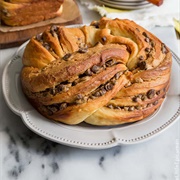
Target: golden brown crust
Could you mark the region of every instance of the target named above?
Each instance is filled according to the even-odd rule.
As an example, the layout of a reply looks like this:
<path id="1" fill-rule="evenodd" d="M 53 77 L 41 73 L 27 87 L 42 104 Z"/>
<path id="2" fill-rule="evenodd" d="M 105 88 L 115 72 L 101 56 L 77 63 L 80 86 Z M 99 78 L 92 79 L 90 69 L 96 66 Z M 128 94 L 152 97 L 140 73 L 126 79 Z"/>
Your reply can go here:
<path id="1" fill-rule="evenodd" d="M 132 21 L 126 20 L 102 18 L 99 22 L 93 21 L 90 26 L 83 26 L 79 28 L 69 28 L 53 26 L 49 28 L 43 33 L 32 38 L 26 47 L 23 56 L 23 62 L 24 66 L 21 73 L 21 79 L 23 91 L 33 106 L 42 114 L 46 117 L 55 120 L 68 124 L 76 124 L 84 122 L 95 125 L 114 125 L 132 122 L 141 120 L 150 115 L 160 107 L 164 99 L 170 83 L 170 79 L 172 58 L 169 50 L 159 39 L 149 32 Z"/>
<path id="2" fill-rule="evenodd" d="M 1 8 L 0 15 L 0 20 L 4 22 L 4 24 L 8 25 L 9 26 L 19 26 L 31 24 L 53 18 L 61 15 L 63 10 L 63 0 L 58 0 L 54 1 L 50 0 L 11 0 L 7 1 L 3 0 L 0 0 L 0 10 Z"/>

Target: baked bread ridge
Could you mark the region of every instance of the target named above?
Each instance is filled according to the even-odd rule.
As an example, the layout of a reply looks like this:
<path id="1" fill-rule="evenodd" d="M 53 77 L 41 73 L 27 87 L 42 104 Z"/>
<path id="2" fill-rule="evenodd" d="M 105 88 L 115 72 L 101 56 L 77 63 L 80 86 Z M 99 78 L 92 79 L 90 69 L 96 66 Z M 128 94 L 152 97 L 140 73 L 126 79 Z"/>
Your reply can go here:
<path id="1" fill-rule="evenodd" d="M 111 125 L 115 125 L 138 121 L 153 114 L 162 104 L 169 88 L 172 62 L 172 56 L 169 48 L 154 35 L 132 21 L 125 19 L 109 19 L 104 17 L 98 21 L 94 21 L 88 26 L 73 27 L 51 26 L 46 31 L 32 38 L 27 45 L 24 52 L 22 61 L 24 66 L 21 73 L 21 80 L 23 92 L 34 107 L 45 117 L 67 124 L 78 124 L 84 121 L 89 124 L 102 126 Z"/>
<path id="2" fill-rule="evenodd" d="M 7 1 L 3 0 L 0 0 L 0 10 L 1 8 L 0 15 L 0 20 L 5 24 L 9 26 L 20 26 L 27 25 L 35 23 L 49 19 L 54 18 L 61 15 L 63 11 L 63 4 L 64 0 L 58 0 L 54 1 L 48 0 L 11 0 Z"/>

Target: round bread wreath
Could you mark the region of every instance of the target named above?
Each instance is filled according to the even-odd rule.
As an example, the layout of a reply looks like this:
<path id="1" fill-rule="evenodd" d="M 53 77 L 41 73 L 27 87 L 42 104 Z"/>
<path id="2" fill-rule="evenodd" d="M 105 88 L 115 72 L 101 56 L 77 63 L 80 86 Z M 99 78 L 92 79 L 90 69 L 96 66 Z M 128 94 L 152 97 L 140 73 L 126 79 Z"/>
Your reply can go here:
<path id="1" fill-rule="evenodd" d="M 78 27 L 72 27 L 52 26 L 42 33 L 32 38 L 26 47 L 23 56 L 23 68 L 21 74 L 21 80 L 23 91 L 32 105 L 43 115 L 48 118 L 68 124 L 76 124 L 84 122 L 95 125 L 114 125 L 132 122 L 141 120 L 150 115 L 161 105 L 169 88 L 171 71 L 172 57 L 169 49 L 155 36 L 134 22 L 126 19 L 109 19 L 104 17 L 97 21 L 93 21 L 90 25 L 86 25 Z"/>

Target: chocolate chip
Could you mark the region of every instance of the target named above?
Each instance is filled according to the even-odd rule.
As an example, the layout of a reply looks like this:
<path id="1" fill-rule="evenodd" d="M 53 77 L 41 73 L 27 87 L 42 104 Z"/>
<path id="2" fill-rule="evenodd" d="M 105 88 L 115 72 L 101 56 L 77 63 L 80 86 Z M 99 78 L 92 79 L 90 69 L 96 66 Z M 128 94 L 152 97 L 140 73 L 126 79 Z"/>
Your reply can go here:
<path id="1" fill-rule="evenodd" d="M 165 54 L 168 52 L 166 47 L 165 44 L 162 44 L 161 49 L 162 53 Z"/>
<path id="2" fill-rule="evenodd" d="M 136 96 L 132 98 L 132 101 L 137 102 L 138 102 L 138 101 L 140 98 Z"/>
<path id="3" fill-rule="evenodd" d="M 89 97 L 90 99 L 94 99 L 97 98 L 93 95 L 90 95 Z"/>
<path id="4" fill-rule="evenodd" d="M 52 36 L 57 37 L 57 33 L 56 35 L 58 28 L 56 25 L 53 25 L 52 27 L 51 25 L 50 32 L 52 35 Z"/>
<path id="5" fill-rule="evenodd" d="M 47 50 L 50 50 L 50 48 L 49 44 L 45 42 L 43 45 Z"/>
<path id="6" fill-rule="evenodd" d="M 43 35 L 39 34 L 37 35 L 36 36 L 36 40 L 38 41 L 42 41 L 42 36 Z"/>
<path id="7" fill-rule="evenodd" d="M 141 54 L 141 56 L 139 56 L 139 60 L 144 60 L 144 58 Z"/>
<path id="8" fill-rule="evenodd" d="M 65 92 L 69 90 L 70 89 L 66 86 L 68 85 L 60 84 L 58 86 L 57 84 L 56 91 L 58 93 L 62 91 Z"/>
<path id="9" fill-rule="evenodd" d="M 118 109 L 118 106 L 117 105 L 113 105 L 113 109 Z M 119 107 L 120 107 L 120 106 L 119 105 Z"/>
<path id="10" fill-rule="evenodd" d="M 72 82 L 72 86 L 75 86 L 77 83 L 78 85 L 79 79 L 77 79 Z"/>
<path id="11" fill-rule="evenodd" d="M 107 105 L 108 108 L 113 109 L 113 105 L 111 104 Z"/>
<path id="12" fill-rule="evenodd" d="M 59 110 L 65 110 L 63 109 L 67 108 L 67 103 L 65 102 L 61 103 L 59 106 Z"/>
<path id="13" fill-rule="evenodd" d="M 156 42 L 152 41 L 150 43 L 152 47 L 155 47 L 155 43 Z"/>
<path id="14" fill-rule="evenodd" d="M 78 77 L 81 78 L 85 77 L 87 76 L 83 73 L 84 74 L 79 74 Z"/>
<path id="15" fill-rule="evenodd" d="M 87 81 L 91 78 L 89 76 L 85 76 L 81 78 L 80 81 L 80 82 Z"/>
<path id="16" fill-rule="evenodd" d="M 128 111 L 133 111 L 134 109 L 134 107 L 132 106 L 128 108 Z"/>
<path id="17" fill-rule="evenodd" d="M 147 37 L 146 36 L 145 40 L 148 44 L 150 41 L 151 40 Z"/>
<path id="18" fill-rule="evenodd" d="M 98 73 L 98 72 L 100 69 L 100 67 L 96 65 L 93 65 L 91 69 L 92 72 L 94 73 Z"/>
<path id="19" fill-rule="evenodd" d="M 124 107 L 124 110 L 128 111 L 129 109 L 129 107 Z"/>
<path id="20" fill-rule="evenodd" d="M 105 71 L 106 69 L 106 65 L 105 64 L 102 66 Z"/>
<path id="21" fill-rule="evenodd" d="M 144 101 L 148 98 L 147 97 L 144 93 L 141 98 L 142 101 Z"/>
<path id="22" fill-rule="evenodd" d="M 135 82 L 138 83 L 142 83 L 143 81 L 143 79 L 139 77 L 137 78 L 135 78 Z"/>
<path id="23" fill-rule="evenodd" d="M 154 89 L 150 89 L 147 93 L 147 97 L 150 99 L 152 99 L 154 96 L 156 92 Z"/>
<path id="24" fill-rule="evenodd" d="M 146 107 L 152 107 L 152 104 L 150 103 L 148 103 Z"/>
<path id="25" fill-rule="evenodd" d="M 158 95 L 159 95 L 161 91 L 159 90 L 155 93 Z"/>
<path id="26" fill-rule="evenodd" d="M 153 101 L 153 105 L 157 105 L 158 104 L 158 100 L 154 102 Z"/>
<path id="27" fill-rule="evenodd" d="M 141 99 L 143 95 L 142 94 L 138 94 L 137 97 Z"/>
<path id="28" fill-rule="evenodd" d="M 109 81 L 114 85 L 116 84 L 116 80 L 117 79 L 113 78 Z"/>
<path id="29" fill-rule="evenodd" d="M 140 63 L 139 61 L 137 65 L 140 69 L 141 70 L 145 70 L 146 68 L 146 62 L 144 61 L 140 61 Z"/>
<path id="30" fill-rule="evenodd" d="M 106 90 L 104 86 L 100 87 L 93 95 L 96 97 L 99 97 L 105 94 L 106 92 Z"/>
<path id="31" fill-rule="evenodd" d="M 103 42 L 106 42 L 107 38 L 105 36 L 101 38 Z"/>
<path id="32" fill-rule="evenodd" d="M 113 88 L 113 84 L 111 83 L 106 83 L 108 84 L 104 84 L 106 85 L 104 86 L 106 91 L 112 90 Z"/>
<path id="33" fill-rule="evenodd" d="M 53 113 L 57 112 L 59 110 L 59 106 L 56 104 L 51 105 L 47 106 L 47 110 L 48 109 Z"/>
<path id="34" fill-rule="evenodd" d="M 97 22 L 93 25 L 97 28 L 99 28 L 99 22 Z"/>
<path id="35" fill-rule="evenodd" d="M 101 95 L 103 95 L 107 92 L 106 91 L 104 87 L 101 87 L 99 92 L 100 92 Z"/>
<path id="36" fill-rule="evenodd" d="M 84 53 L 88 52 L 88 48 L 86 47 L 83 47 L 79 48 L 78 52 L 80 53 Z"/>
<path id="37" fill-rule="evenodd" d="M 80 104 L 85 103 L 85 102 L 87 99 L 87 97 L 83 97 L 81 94 L 79 97 L 77 95 L 77 99 L 75 101 L 76 104 Z"/>
<path id="38" fill-rule="evenodd" d="M 148 54 L 147 55 L 147 59 L 153 56 L 152 55 L 151 53 L 150 53 Z"/>
<path id="39" fill-rule="evenodd" d="M 55 31 L 59 30 L 57 29 L 59 28 L 55 25 L 52 25 L 50 29 L 50 32 Z"/>
<path id="40" fill-rule="evenodd" d="M 148 36 L 146 32 L 143 32 L 142 35 L 146 37 L 148 37 Z"/>
<path id="41" fill-rule="evenodd" d="M 78 94 L 76 97 L 77 100 L 83 99 L 83 95 L 82 94 Z"/>
<path id="42" fill-rule="evenodd" d="M 99 22 L 96 22 L 91 25 L 95 26 L 95 28 L 99 28 Z"/>
<path id="43" fill-rule="evenodd" d="M 50 89 L 50 94 L 55 95 L 56 92 L 55 88 L 50 88 L 49 91 Z"/>
<path id="44" fill-rule="evenodd" d="M 115 74 L 115 79 L 118 80 L 122 74 L 122 72 L 119 72 Z"/>
<path id="45" fill-rule="evenodd" d="M 115 61 L 112 59 L 109 60 L 105 63 L 107 67 L 109 67 L 115 64 Z"/>
<path id="46" fill-rule="evenodd" d="M 139 106 L 135 106 L 135 109 L 140 110 L 142 108 Z"/>
<path id="47" fill-rule="evenodd" d="M 60 104 L 54 104 L 47 106 L 47 109 L 51 111 L 53 113 L 58 112 L 56 111 L 62 110 L 66 108 L 67 108 L 67 104 L 68 103 L 64 102 Z"/>
<path id="48" fill-rule="evenodd" d="M 91 70 L 89 69 L 88 68 L 85 72 L 85 75 L 90 76 L 93 74 Z"/>
<path id="49" fill-rule="evenodd" d="M 125 84 L 125 88 L 126 88 L 130 86 L 131 86 L 131 82 L 129 80 L 128 83 Z"/>
<path id="50" fill-rule="evenodd" d="M 98 91 L 93 94 L 95 97 L 100 97 L 101 95 L 100 91 Z"/>
<path id="51" fill-rule="evenodd" d="M 71 53 L 67 53 L 62 59 L 64 60 L 68 60 L 72 54 Z"/>
<path id="52" fill-rule="evenodd" d="M 61 92 L 61 91 L 65 90 L 66 86 L 62 84 L 60 84 L 56 86 L 57 92 Z"/>
<path id="53" fill-rule="evenodd" d="M 145 50 L 148 54 L 151 50 L 150 48 L 146 47 Z"/>

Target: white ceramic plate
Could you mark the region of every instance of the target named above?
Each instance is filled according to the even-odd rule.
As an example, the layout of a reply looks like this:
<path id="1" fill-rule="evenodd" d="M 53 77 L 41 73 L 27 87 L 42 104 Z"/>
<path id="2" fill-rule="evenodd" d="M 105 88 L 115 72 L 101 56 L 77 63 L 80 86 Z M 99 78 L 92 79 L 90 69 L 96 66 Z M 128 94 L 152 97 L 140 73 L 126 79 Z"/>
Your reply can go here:
<path id="1" fill-rule="evenodd" d="M 180 98 L 178 74 L 180 74 L 180 61 L 177 56 L 173 52 L 173 61 L 171 83 L 170 88 L 164 103 L 161 107 L 156 113 L 149 117 L 141 121 L 127 125 L 123 125 L 111 127 L 99 127 L 88 125 L 84 123 L 74 126 L 67 125 L 50 120 L 47 119 L 41 115 L 29 104 L 24 95 L 21 89 L 20 80 L 20 73 L 22 66 L 21 58 L 26 44 L 25 42 L 18 50 L 9 62 L 5 67 L 3 72 L 2 83 L 2 87 L 4 96 L 8 106 L 15 113 L 20 116 L 27 127 L 36 133 L 45 138 L 55 142 L 67 145 L 81 148 L 94 149 L 103 149 L 113 147 L 122 144 L 128 145 L 142 142 L 147 140 L 157 135 L 165 130 L 177 120 L 179 116 L 180 112 Z"/>
<path id="2" fill-rule="evenodd" d="M 109 0 L 107 1 L 114 2 L 114 1 L 119 2 L 132 3 L 146 2 L 148 1 L 146 0 Z"/>
<path id="3" fill-rule="evenodd" d="M 132 2 L 128 1 L 130 2 L 120 1 L 122 2 L 118 1 L 104 0 L 100 0 L 98 1 L 105 2 L 111 4 L 118 5 L 119 6 L 123 5 L 124 6 L 138 6 L 136 7 L 141 6 L 143 6 L 151 3 L 148 2 L 146 1 L 135 2 Z"/>
<path id="4" fill-rule="evenodd" d="M 143 3 L 145 2 L 135 3 L 124 3 L 112 1 L 113 2 L 106 0 L 95 0 L 98 2 L 103 5 L 105 5 L 113 8 L 124 9 L 131 10 L 138 9 L 147 8 L 153 6 L 153 4 L 147 2 Z"/>

